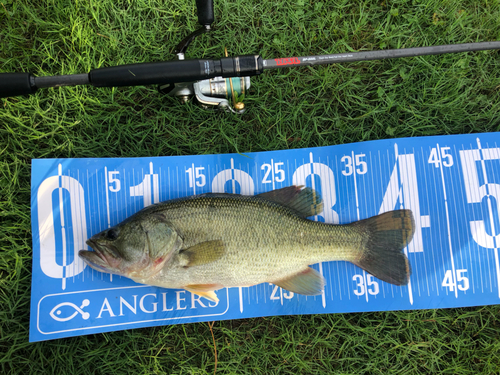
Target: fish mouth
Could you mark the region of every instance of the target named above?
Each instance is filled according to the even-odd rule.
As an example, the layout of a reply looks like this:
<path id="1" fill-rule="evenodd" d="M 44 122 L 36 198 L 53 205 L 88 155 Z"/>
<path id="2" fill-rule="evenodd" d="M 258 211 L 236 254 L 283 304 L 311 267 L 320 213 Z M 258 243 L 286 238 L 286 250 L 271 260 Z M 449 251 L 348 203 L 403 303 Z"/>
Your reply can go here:
<path id="1" fill-rule="evenodd" d="M 92 268 L 98 271 L 109 272 L 110 272 L 109 266 L 106 261 L 106 260 L 99 256 L 97 252 L 88 251 L 84 250 L 80 250 L 79 253 L 80 258 L 81 258 Z"/>
<path id="2" fill-rule="evenodd" d="M 107 247 L 99 244 L 98 242 L 92 239 L 88 239 L 86 242 L 94 251 L 79 250 L 79 255 L 90 267 L 95 269 L 99 271 L 110 272 L 115 273 L 113 269 L 114 264 L 121 262 L 112 254 L 112 250 L 107 249 Z"/>

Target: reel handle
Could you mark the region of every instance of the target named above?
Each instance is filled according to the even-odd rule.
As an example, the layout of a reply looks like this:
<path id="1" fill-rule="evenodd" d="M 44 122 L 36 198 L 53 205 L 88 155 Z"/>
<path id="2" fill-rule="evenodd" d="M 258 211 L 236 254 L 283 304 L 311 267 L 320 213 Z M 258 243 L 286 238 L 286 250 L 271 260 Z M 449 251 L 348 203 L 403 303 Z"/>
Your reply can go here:
<path id="1" fill-rule="evenodd" d="M 37 89 L 34 85 L 34 76 L 30 73 L 0 73 L 0 98 L 13 97 L 11 96 L 27 95 L 35 93 Z"/>
<path id="2" fill-rule="evenodd" d="M 196 0 L 197 13 L 198 17 L 198 22 L 203 26 L 210 26 L 214 21 L 214 11 L 213 0 Z"/>

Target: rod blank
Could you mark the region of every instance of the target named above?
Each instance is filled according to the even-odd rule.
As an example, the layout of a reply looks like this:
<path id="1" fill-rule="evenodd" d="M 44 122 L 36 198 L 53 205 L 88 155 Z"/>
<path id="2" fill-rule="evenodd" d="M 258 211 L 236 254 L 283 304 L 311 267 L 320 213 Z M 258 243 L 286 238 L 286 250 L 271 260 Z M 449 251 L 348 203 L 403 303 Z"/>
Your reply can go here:
<path id="1" fill-rule="evenodd" d="M 465 52 L 485 50 L 500 49 L 500 41 L 492 42 L 470 43 L 464 44 L 446 45 L 400 49 L 383 50 L 377 51 L 355 52 L 350 52 L 338 54 L 305 56 L 271 59 L 264 60 L 264 69 L 274 69 L 286 67 L 319 65 L 346 62 L 387 59 L 419 56 Z"/>

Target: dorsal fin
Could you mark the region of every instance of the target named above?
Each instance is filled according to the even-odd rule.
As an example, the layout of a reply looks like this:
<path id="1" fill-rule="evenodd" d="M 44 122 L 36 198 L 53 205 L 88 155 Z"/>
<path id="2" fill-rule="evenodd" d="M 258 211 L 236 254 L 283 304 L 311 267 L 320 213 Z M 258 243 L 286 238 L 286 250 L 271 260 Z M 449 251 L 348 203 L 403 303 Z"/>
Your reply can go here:
<path id="1" fill-rule="evenodd" d="M 258 197 L 281 204 L 298 212 L 303 218 L 316 215 L 323 211 L 323 203 L 320 194 L 308 187 L 302 189 L 302 186 L 290 186 L 284 188 L 275 190 L 257 195 Z"/>

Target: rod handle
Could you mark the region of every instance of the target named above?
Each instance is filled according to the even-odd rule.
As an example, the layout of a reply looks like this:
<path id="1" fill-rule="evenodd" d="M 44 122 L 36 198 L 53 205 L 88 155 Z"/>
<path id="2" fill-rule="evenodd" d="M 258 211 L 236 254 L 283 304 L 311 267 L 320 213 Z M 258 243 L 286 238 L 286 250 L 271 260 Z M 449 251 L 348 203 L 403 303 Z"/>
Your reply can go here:
<path id="1" fill-rule="evenodd" d="M 35 93 L 37 89 L 34 85 L 34 77 L 29 73 L 0 73 L 0 98 L 12 97 L 14 96 L 27 95 Z"/>
<path id="2" fill-rule="evenodd" d="M 215 66 L 213 60 L 208 60 L 197 59 L 193 60 L 185 60 L 135 64 L 125 65 L 95 69 L 89 72 L 90 84 L 97 87 L 109 87 L 132 86 L 196 81 L 202 79 L 211 78 L 216 76 Z"/>

